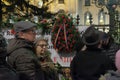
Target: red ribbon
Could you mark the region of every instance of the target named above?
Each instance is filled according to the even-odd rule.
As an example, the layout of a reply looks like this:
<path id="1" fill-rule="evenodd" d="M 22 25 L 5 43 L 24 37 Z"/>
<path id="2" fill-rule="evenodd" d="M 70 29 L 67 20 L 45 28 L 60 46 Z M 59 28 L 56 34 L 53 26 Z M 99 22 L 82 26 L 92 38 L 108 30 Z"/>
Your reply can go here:
<path id="1" fill-rule="evenodd" d="M 56 43 L 60 32 L 62 27 L 61 25 L 58 31 L 57 36 L 56 36 L 54 44 L 56 48 Z"/>
<path id="2" fill-rule="evenodd" d="M 65 24 L 63 24 L 64 26 L 63 25 L 64 29 L 64 33 L 66 45 L 68 50 L 69 50 L 68 44 L 67 41 L 66 30 Z"/>
<path id="3" fill-rule="evenodd" d="M 56 48 L 56 43 L 58 39 L 59 34 L 63 26 L 64 28 L 64 33 L 65 41 L 68 51 L 69 49 L 67 41 L 66 30 L 65 24 L 62 25 L 64 26 L 60 25 L 60 27 L 57 33 L 57 36 L 56 36 L 54 44 Z"/>

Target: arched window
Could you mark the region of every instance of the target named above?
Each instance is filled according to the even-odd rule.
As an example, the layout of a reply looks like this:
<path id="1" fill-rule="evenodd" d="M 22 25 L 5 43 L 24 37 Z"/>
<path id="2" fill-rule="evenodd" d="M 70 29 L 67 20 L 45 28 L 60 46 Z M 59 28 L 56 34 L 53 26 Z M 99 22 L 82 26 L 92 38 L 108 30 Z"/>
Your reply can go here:
<path id="1" fill-rule="evenodd" d="M 100 25 L 104 25 L 105 23 L 105 15 L 103 11 L 100 11 L 98 14 L 98 24 Z"/>
<path id="2" fill-rule="evenodd" d="M 86 25 L 90 25 L 90 15 L 92 15 L 88 10 L 84 15 L 84 24 Z"/>

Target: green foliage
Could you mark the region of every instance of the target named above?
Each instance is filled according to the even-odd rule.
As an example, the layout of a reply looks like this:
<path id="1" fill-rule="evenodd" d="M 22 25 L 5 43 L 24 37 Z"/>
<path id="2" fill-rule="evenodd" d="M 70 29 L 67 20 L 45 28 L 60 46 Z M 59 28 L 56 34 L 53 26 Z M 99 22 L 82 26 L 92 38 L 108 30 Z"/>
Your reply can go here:
<path id="1" fill-rule="evenodd" d="M 120 29 L 117 29 L 113 31 L 112 36 L 113 37 L 115 42 L 119 44 L 120 44 Z"/>
<path id="2" fill-rule="evenodd" d="M 43 30 L 42 31 L 41 34 L 43 35 L 48 32 L 50 32 L 52 27 L 51 20 L 47 19 L 45 19 L 41 20 L 38 24 L 37 22 L 38 28 L 39 29 Z"/>

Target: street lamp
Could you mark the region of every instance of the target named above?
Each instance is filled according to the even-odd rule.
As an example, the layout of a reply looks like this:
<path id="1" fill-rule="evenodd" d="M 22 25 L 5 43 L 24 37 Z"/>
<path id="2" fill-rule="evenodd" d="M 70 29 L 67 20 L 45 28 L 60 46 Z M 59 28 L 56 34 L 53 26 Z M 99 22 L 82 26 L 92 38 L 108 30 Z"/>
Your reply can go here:
<path id="1" fill-rule="evenodd" d="M 79 23 L 80 18 L 78 14 L 76 20 L 77 25 L 78 27 Z"/>
<path id="2" fill-rule="evenodd" d="M 89 17 L 90 23 L 91 26 L 92 24 L 92 18 L 93 20 L 91 13 Z"/>

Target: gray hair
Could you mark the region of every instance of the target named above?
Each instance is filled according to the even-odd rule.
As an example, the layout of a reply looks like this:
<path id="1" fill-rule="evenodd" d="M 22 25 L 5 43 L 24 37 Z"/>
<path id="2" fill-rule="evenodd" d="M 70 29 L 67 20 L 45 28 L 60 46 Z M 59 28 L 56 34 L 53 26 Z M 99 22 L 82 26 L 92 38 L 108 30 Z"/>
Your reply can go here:
<path id="1" fill-rule="evenodd" d="M 35 46 L 41 41 L 45 41 L 48 45 L 48 40 L 43 37 L 40 37 L 36 39 L 35 42 Z"/>

